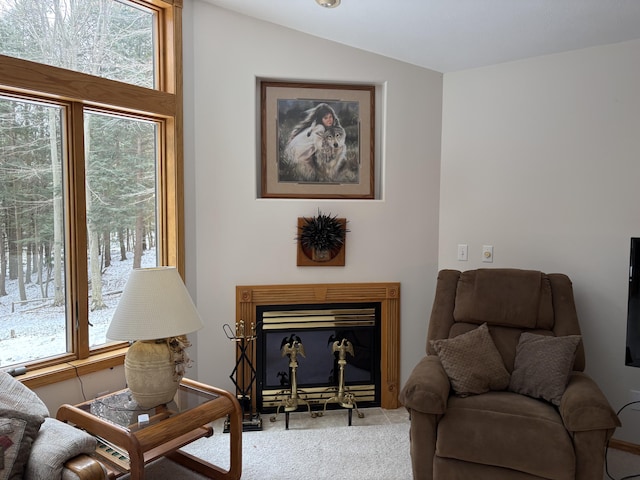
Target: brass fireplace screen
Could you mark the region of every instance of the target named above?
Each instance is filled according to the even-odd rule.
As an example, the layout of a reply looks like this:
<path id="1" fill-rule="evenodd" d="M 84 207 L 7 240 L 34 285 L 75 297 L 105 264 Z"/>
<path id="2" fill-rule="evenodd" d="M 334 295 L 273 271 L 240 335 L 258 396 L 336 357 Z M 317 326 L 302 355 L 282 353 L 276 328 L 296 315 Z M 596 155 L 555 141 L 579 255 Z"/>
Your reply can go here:
<path id="1" fill-rule="evenodd" d="M 251 331 L 258 331 L 257 324 L 264 321 L 263 327 L 268 337 L 273 335 L 271 356 L 277 356 L 285 336 L 290 337 L 293 333 L 303 339 L 308 338 L 322 347 L 314 353 L 315 361 L 309 357 L 309 365 L 316 362 L 320 364 L 312 374 L 327 377 L 335 374 L 327 364 L 319 361 L 322 356 L 333 366 L 333 356 L 325 350 L 332 334 L 357 330 L 358 338 L 351 338 L 363 344 L 369 343 L 379 352 L 372 364 L 362 357 L 346 372 L 347 380 L 352 379 L 351 389 L 362 402 L 373 401 L 388 409 L 398 408 L 399 368 L 399 323 L 400 283 L 350 283 L 346 284 L 308 284 L 286 285 L 236 286 L 236 325 L 242 324 Z M 256 392 L 257 388 L 256 372 L 253 367 L 261 362 L 256 349 L 250 350 L 251 368 L 242 369 L 245 364 L 241 364 L 238 374 L 244 384 L 250 384 L 252 411 L 257 408 Z M 281 370 L 274 372 L 275 380 L 262 378 L 266 394 L 281 387 L 277 375 Z M 323 310 L 329 304 L 334 309 L 329 313 Z M 311 330 L 307 331 L 303 324 L 312 324 Z M 265 395 L 265 407 L 272 401 Z M 376 384 L 377 383 L 380 397 L 376 398 Z M 313 377 L 308 384 L 316 383 Z M 304 322 L 300 321 L 301 309 Z M 259 356 L 265 356 L 262 349 Z"/>
<path id="2" fill-rule="evenodd" d="M 300 347 L 296 368 L 296 385 L 309 403 L 318 405 L 334 396 L 342 372 L 344 384 L 355 397 L 360 406 L 380 406 L 380 303 L 368 304 L 310 305 L 311 310 L 290 305 L 285 309 L 281 306 L 258 307 L 257 311 L 256 384 L 257 409 L 262 412 L 271 411 L 281 403 L 283 394 L 290 391 L 292 381 L 288 357 L 283 347 L 297 341 Z M 346 342 L 349 347 L 344 356 L 346 362 L 341 373 L 338 362 L 339 356 L 334 343 Z"/>

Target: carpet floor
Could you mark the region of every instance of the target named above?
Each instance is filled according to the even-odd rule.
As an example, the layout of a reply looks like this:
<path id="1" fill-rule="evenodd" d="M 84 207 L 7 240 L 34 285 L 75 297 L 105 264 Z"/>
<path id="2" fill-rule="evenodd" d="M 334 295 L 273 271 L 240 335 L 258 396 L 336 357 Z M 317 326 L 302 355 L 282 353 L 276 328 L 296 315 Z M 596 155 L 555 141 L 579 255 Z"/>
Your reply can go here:
<path id="1" fill-rule="evenodd" d="M 330 410 L 322 417 L 312 418 L 305 412 L 293 412 L 290 417 L 289 430 L 285 430 L 285 415 L 281 414 L 271 423 L 269 415 L 263 415 L 263 430 L 243 433 L 242 480 L 298 480 L 302 479 L 325 480 L 345 479 L 354 480 L 412 480 L 409 447 L 409 418 L 405 409 L 389 410 L 378 408 L 363 409 L 364 418 L 359 418 L 354 413 L 351 427 L 347 426 L 347 414 L 345 410 Z M 229 434 L 223 433 L 224 420 L 214 422 L 214 435 L 209 438 L 203 438 L 187 446 L 184 450 L 223 468 L 229 469 Z M 614 449 L 608 449 L 608 472 L 604 473 L 603 480 L 620 480 L 630 478 L 640 478 L 640 456 Z M 201 480 L 206 478 L 169 460 L 162 459 L 148 465 L 145 470 L 145 477 L 152 480 Z M 128 480 L 128 475 L 121 478 Z"/>
<path id="2" fill-rule="evenodd" d="M 409 451 L 409 418 L 405 409 L 389 410 L 378 408 L 361 409 L 365 418 L 360 418 L 354 413 L 350 428 L 346 410 L 329 410 L 324 417 L 311 418 L 306 412 L 295 412 L 290 415 L 289 430 L 285 430 L 285 415 L 281 414 L 271 423 L 269 415 L 263 415 L 263 431 L 243 431 L 242 480 L 298 480 L 305 478 L 316 480 L 331 480 L 345 478 L 352 480 L 412 480 L 411 463 Z M 225 469 L 229 469 L 229 434 L 223 433 L 223 421 L 214 422 L 214 436 L 195 441 L 183 449 L 187 452 Z M 155 480 L 198 480 L 206 478 L 168 460 L 162 459 L 147 465 L 144 477 Z"/>

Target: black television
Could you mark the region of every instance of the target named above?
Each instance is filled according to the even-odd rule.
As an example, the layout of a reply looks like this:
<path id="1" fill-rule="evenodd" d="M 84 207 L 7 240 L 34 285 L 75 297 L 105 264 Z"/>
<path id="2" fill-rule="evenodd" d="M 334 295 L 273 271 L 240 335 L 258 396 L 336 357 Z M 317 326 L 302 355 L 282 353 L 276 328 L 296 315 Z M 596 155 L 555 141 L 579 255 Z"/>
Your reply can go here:
<path id="1" fill-rule="evenodd" d="M 640 238 L 631 238 L 629 268 L 628 306 L 627 323 L 625 364 L 629 366 L 640 367 Z"/>

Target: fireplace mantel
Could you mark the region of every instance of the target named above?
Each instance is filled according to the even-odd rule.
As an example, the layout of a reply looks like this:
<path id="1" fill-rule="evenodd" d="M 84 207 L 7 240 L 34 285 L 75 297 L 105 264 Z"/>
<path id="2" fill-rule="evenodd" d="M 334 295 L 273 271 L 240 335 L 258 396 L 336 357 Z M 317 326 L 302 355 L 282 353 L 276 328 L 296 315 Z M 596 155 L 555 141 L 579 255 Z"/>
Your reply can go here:
<path id="1" fill-rule="evenodd" d="M 304 284 L 236 286 L 236 322 L 254 328 L 256 324 L 256 307 L 269 305 L 325 304 L 348 303 L 381 302 L 381 407 L 394 410 L 400 406 L 398 398 L 399 388 L 399 359 L 400 283 L 340 283 L 338 284 Z"/>

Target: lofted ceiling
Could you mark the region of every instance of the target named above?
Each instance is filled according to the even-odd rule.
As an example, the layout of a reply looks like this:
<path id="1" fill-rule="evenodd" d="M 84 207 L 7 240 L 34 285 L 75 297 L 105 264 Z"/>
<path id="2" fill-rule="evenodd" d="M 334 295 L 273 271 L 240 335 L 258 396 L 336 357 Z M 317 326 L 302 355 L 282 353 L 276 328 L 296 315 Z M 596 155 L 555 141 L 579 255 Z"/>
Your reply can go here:
<path id="1" fill-rule="evenodd" d="M 640 0 L 343 0 L 340 6 L 332 9 L 320 7 L 314 0 L 204 0 L 209 3 L 232 11 L 367 51 L 445 73 L 542 55 L 631 40 L 640 38 Z"/>

